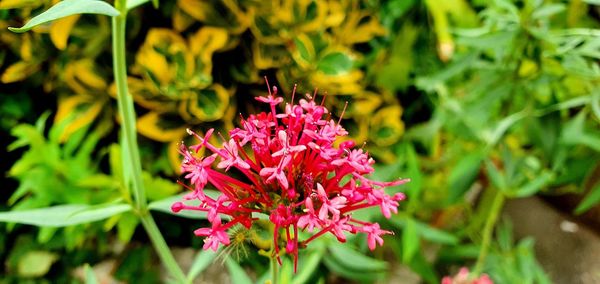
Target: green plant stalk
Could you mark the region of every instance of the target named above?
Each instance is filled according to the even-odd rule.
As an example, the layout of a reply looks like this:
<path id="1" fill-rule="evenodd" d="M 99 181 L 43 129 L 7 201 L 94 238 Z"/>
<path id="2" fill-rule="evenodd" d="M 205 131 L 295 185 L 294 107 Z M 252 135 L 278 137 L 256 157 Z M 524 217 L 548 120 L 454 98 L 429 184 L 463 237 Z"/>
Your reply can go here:
<path id="1" fill-rule="evenodd" d="M 271 280 L 272 278 L 271 284 L 278 284 L 279 280 L 279 265 L 276 257 L 272 255 L 271 260 L 271 265 L 272 271 L 271 269 L 272 275 Z"/>
<path id="2" fill-rule="evenodd" d="M 146 211 L 147 204 L 144 187 L 142 179 L 142 170 L 140 156 L 136 138 L 136 121 L 135 112 L 132 99 L 128 92 L 125 53 L 126 9 L 121 7 L 119 16 L 113 17 L 112 22 L 112 37 L 113 65 L 117 94 L 118 111 L 121 119 L 122 139 L 123 147 L 126 154 L 123 158 L 127 161 L 130 167 L 131 186 L 135 202 L 135 207 L 138 211 L 142 212 Z M 126 0 L 116 1 L 122 5 L 116 5 L 125 7 Z"/>
<path id="3" fill-rule="evenodd" d="M 153 218 L 147 209 L 147 204 L 142 177 L 142 170 L 138 144 L 137 145 L 136 119 L 133 101 L 128 92 L 125 53 L 126 18 L 127 14 L 126 4 L 126 0 L 117 0 L 115 5 L 120 12 L 119 16 L 113 17 L 112 22 L 112 31 L 113 65 L 117 94 L 118 110 L 121 118 L 122 136 L 122 147 L 126 150 L 123 158 L 127 164 L 131 167 L 129 173 L 132 182 L 131 186 L 127 185 L 132 191 L 134 198 L 134 206 L 144 228 L 148 234 L 153 245 L 162 262 L 172 276 L 180 283 L 186 283 L 186 276 L 176 262 Z"/>
<path id="4" fill-rule="evenodd" d="M 478 276 L 482 272 L 485 260 L 489 252 L 489 248 L 492 240 L 494 228 L 504 204 L 505 198 L 502 191 L 498 190 L 496 193 L 492 203 L 491 208 L 486 220 L 483 231 L 483 237 L 479 253 L 475 267 L 472 273 L 473 276 Z"/>

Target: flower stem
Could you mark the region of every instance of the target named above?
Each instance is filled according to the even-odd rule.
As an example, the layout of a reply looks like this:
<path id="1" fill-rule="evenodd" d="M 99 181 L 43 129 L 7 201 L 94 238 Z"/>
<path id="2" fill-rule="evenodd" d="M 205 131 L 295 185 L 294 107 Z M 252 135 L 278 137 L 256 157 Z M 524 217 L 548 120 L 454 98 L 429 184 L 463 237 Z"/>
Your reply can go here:
<path id="1" fill-rule="evenodd" d="M 114 74 L 117 92 L 117 101 L 119 113 L 121 119 L 122 137 L 123 158 L 129 168 L 129 176 L 131 179 L 131 186 L 134 197 L 135 204 L 135 208 L 141 212 L 145 211 L 147 203 L 143 186 L 141 162 L 136 137 L 136 121 L 135 112 L 132 99 L 128 92 L 126 63 L 125 56 L 125 42 L 126 20 L 127 11 L 126 8 L 126 0 L 117 1 L 116 5 L 121 14 L 112 18 L 112 32 L 113 64 Z"/>
<path id="2" fill-rule="evenodd" d="M 139 217 L 144 228 L 148 234 L 152 243 L 160 258 L 172 277 L 179 283 L 184 283 L 186 279 L 183 272 L 176 262 L 153 218 L 149 213 L 147 208 L 147 204 L 142 176 L 142 170 L 138 144 L 137 145 L 136 118 L 133 101 L 128 92 L 125 50 L 126 19 L 127 15 L 126 0 L 117 0 L 115 3 L 116 8 L 120 11 L 120 15 L 112 18 L 112 40 L 113 62 L 114 74 L 117 92 L 117 99 L 119 114 L 121 119 L 122 135 L 121 145 L 124 154 L 122 158 L 124 161 L 124 165 L 128 168 L 126 181 L 127 180 L 132 182 L 126 186 L 131 190 L 134 197 L 134 202 L 135 212 Z"/>
<path id="3" fill-rule="evenodd" d="M 492 202 L 491 208 L 487 217 L 486 222 L 484 226 L 483 233 L 483 237 L 480 249 L 478 258 L 474 269 L 472 275 L 477 276 L 482 272 L 485 261 L 488 254 L 493 235 L 493 230 L 503 206 L 505 198 L 502 192 L 498 189 Z"/>
<path id="4" fill-rule="evenodd" d="M 272 271 L 271 269 L 272 275 L 272 279 L 271 284 L 278 284 L 279 280 L 279 265 L 276 257 L 272 255 L 271 260 L 271 265 Z"/>

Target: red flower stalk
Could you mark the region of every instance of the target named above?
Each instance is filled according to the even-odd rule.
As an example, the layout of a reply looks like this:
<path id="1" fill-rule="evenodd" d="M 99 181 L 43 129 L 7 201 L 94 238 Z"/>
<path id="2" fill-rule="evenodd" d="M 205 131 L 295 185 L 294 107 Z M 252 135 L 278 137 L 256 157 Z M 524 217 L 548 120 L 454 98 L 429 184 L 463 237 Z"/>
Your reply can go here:
<path id="1" fill-rule="evenodd" d="M 255 220 L 253 212 L 267 214 L 275 227 L 273 239 L 275 254 L 279 262 L 279 235 L 283 234 L 285 241 L 285 251 L 293 256 L 296 269 L 299 248 L 302 248 L 323 234 L 331 233 L 341 242 L 345 242 L 347 233 L 367 233 L 368 247 L 372 250 L 383 243 L 382 235 L 393 233 L 381 229 L 379 224 L 361 221 L 353 218 L 351 213 L 356 210 L 379 205 L 383 215 L 388 219 L 392 212 L 397 213 L 398 203 L 406 197 L 401 192 L 391 196 L 383 192 L 385 187 L 405 184 L 409 179 L 386 182 L 373 181 L 364 176 L 373 173 L 374 160 L 361 149 L 354 149 L 354 141 L 345 141 L 334 147 L 334 141 L 348 134 L 339 122 L 329 119 L 328 109 L 316 103 L 313 98 L 307 95 L 308 99 L 301 99 L 298 104 L 286 104 L 284 113 L 277 113 L 276 106 L 283 102 L 283 98 L 277 96 L 277 88 L 273 86 L 273 92 L 266 97 L 258 97 L 257 100 L 270 105 L 270 113 L 264 112 L 241 119 L 241 127 L 229 131 L 230 139 L 220 148 L 208 142 L 213 132 L 211 128 L 203 138 L 190 130 L 187 131 L 199 140 L 199 144 L 188 148 L 182 144 L 180 150 L 184 158 L 180 169 L 192 185 L 191 192 L 185 199 L 198 199 L 201 205 L 193 206 L 178 202 L 171 207 L 175 213 L 183 209 L 207 212 L 211 227 L 195 230 L 196 235 L 206 237 L 204 249 L 217 250 L 220 244 L 228 245 L 230 241 L 226 230 L 236 224 L 250 228 Z M 203 190 L 208 183 L 222 193 L 216 200 L 204 194 Z M 197 158 L 193 152 L 198 152 L 202 147 L 213 153 L 205 158 Z M 230 169 L 235 169 L 244 176 L 242 181 L 226 174 Z M 299 240 L 298 230 L 315 232 L 310 238 Z M 229 216 L 228 221 L 224 223 L 220 216 Z M 215 160 L 219 160 L 216 166 L 220 171 L 213 168 Z"/>

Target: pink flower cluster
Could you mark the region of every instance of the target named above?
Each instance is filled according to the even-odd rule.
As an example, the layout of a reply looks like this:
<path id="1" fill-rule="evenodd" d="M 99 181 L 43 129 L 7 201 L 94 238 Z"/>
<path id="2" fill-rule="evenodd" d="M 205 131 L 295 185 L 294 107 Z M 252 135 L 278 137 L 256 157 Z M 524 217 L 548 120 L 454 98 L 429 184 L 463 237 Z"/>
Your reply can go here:
<path id="1" fill-rule="evenodd" d="M 208 130 L 204 137 L 187 130 L 199 140 L 199 144 L 189 147 L 182 145 L 180 151 L 184 158 L 180 169 L 192 185 L 188 188 L 193 191 L 185 199 L 198 199 L 201 205 L 193 206 L 178 202 L 171 207 L 174 212 L 182 210 L 196 210 L 206 212 L 212 227 L 195 230 L 195 235 L 205 237 L 204 249 L 217 250 L 220 244 L 227 245 L 231 242 L 226 230 L 237 224 L 250 228 L 256 219 L 251 213 L 265 213 L 274 225 L 273 243 L 277 259 L 282 248 L 294 257 L 294 263 L 297 263 L 298 249 L 302 248 L 321 235 L 331 233 L 341 242 L 345 242 L 347 233 L 366 233 L 370 250 L 383 243 L 382 235 L 393 233 L 381 229 L 379 224 L 361 221 L 352 217 L 353 211 L 378 205 L 386 218 L 397 212 L 399 202 L 406 197 L 401 192 L 391 196 L 385 193 L 383 188 L 403 184 L 407 179 L 390 182 L 377 182 L 364 176 L 373 173 L 374 160 L 362 149 L 354 149 L 355 142 L 348 140 L 335 145 L 339 138 L 347 135 L 346 130 L 337 122 L 331 119 L 327 109 L 308 94 L 296 104 L 286 104 L 283 113 L 278 113 L 276 107 L 284 101 L 277 94 L 277 87 L 266 97 L 257 97 L 258 101 L 268 104 L 271 112 L 264 112 L 241 119 L 241 127 L 230 131 L 228 140 L 221 136 L 223 147 L 217 147 L 209 142 L 213 129 Z M 215 199 L 206 195 L 203 190 L 208 184 L 220 191 L 221 195 Z M 212 154 L 204 158 L 194 155 L 203 147 Z M 310 237 L 300 240 L 299 229 L 313 233 Z M 226 221 L 221 216 L 228 216 Z"/>
<path id="2" fill-rule="evenodd" d="M 446 276 L 442 279 L 441 284 L 493 284 L 493 281 L 486 274 L 482 274 L 479 278 L 474 278 L 474 279 L 469 277 L 469 271 L 467 267 L 462 267 L 459 271 L 454 277 Z"/>

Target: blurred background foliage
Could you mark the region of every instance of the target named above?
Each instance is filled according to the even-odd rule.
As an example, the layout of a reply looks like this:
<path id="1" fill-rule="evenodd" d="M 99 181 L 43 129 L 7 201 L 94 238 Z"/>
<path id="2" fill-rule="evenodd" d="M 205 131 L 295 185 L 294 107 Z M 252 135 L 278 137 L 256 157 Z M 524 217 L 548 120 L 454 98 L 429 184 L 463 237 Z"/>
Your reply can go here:
<path id="1" fill-rule="evenodd" d="M 186 127 L 201 131 L 214 127 L 225 133 L 237 124 L 239 116 L 258 111 L 252 97 L 265 93 L 264 76 L 288 98 L 294 88 L 310 97 L 316 89 L 334 115 L 340 115 L 348 102 L 342 122 L 359 145 L 363 144 L 381 163 L 376 176 L 385 181 L 401 176 L 413 179 L 403 190 L 409 195 L 401 213 L 384 223 L 398 234 L 386 239 L 386 246 L 367 257 L 364 239 L 351 239 L 349 246 L 338 246 L 326 239 L 303 253 L 295 283 L 352 279 L 360 282 L 389 281 L 395 270 L 407 268 L 425 283 L 434 283 L 459 266 L 476 264 L 475 271 L 488 273 L 497 283 L 545 283 L 552 282 L 535 258 L 533 238 L 514 241 L 510 221 L 500 222 L 499 214 L 506 200 L 534 196 L 576 198 L 576 206 L 560 208 L 597 225 L 600 221 L 592 212 L 600 202 L 600 8 L 598 0 L 533 0 L 515 1 L 447 0 L 331 1 L 323 0 L 182 0 L 161 2 L 158 10 L 147 4 L 130 11 L 128 33 L 129 88 L 136 106 L 147 195 L 158 210 L 168 208 L 168 197 L 182 190 L 175 182 L 178 172 L 178 143 L 187 138 Z M 7 26 L 19 26 L 57 1 L 1 0 L 0 5 L 0 58 L 2 148 L 6 148 L 1 168 L 7 173 L 1 208 L 19 210 L 62 204 L 104 204 L 129 198 L 123 185 L 119 146 L 110 142 L 118 140 L 114 82 L 112 78 L 110 47 L 110 21 L 105 17 L 89 15 L 70 16 L 22 34 L 9 33 Z M 149 270 L 151 249 L 143 234 L 136 234 L 137 219 L 124 212 L 105 221 L 67 227 L 38 229 L 14 224 L 0 225 L 1 282 L 53 282 L 80 278 L 82 264 L 116 263 L 109 274 L 121 281 L 159 281 L 156 271 Z M 200 243 L 190 232 L 200 223 L 161 214 L 159 223 L 171 245 L 197 248 Z M 249 261 L 261 257 L 246 251 L 247 236 L 240 234 L 232 256 L 259 280 L 267 268 L 267 260 Z M 197 276 L 215 255 L 200 252 L 192 266 Z M 237 262 L 225 262 L 231 273 L 242 271 Z M 291 277 L 290 262 L 284 262 L 283 277 Z M 360 213 L 375 219 L 377 211 Z"/>

